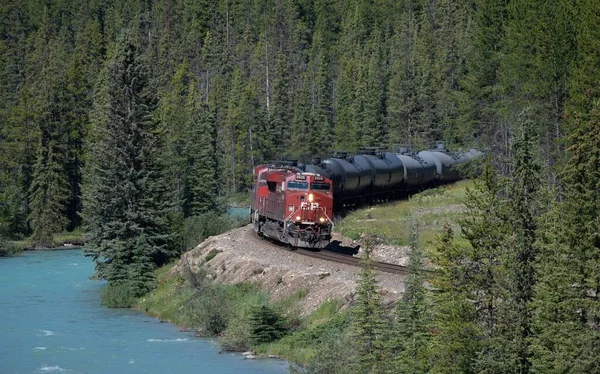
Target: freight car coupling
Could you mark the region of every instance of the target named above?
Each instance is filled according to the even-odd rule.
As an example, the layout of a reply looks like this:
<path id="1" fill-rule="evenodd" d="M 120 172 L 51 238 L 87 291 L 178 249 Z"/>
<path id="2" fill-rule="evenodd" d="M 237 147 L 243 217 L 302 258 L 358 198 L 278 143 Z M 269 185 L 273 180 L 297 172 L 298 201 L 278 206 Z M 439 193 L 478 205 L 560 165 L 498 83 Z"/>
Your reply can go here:
<path id="1" fill-rule="evenodd" d="M 417 153 L 404 150 L 396 152 L 385 152 L 380 148 L 365 148 L 362 153 L 351 155 L 344 153 L 337 153 L 334 157 L 323 160 L 315 156 L 310 164 L 270 164 L 255 166 L 253 188 L 251 192 L 251 220 L 255 232 L 293 246 L 307 248 L 323 248 L 329 244 L 334 225 L 332 219 L 334 212 L 345 207 L 359 205 L 366 202 L 385 201 L 403 196 L 411 192 L 439 184 L 453 182 L 462 178 L 459 166 L 469 163 L 483 154 L 475 149 L 464 152 L 450 152 L 438 143 L 435 148 Z"/>

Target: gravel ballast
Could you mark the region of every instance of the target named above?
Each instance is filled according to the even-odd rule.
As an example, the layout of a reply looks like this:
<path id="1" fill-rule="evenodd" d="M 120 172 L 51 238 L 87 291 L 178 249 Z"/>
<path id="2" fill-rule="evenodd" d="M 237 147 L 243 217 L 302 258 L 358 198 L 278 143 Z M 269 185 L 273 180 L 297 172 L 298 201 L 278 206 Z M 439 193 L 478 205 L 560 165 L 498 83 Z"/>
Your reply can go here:
<path id="1" fill-rule="evenodd" d="M 231 230 L 223 234 L 209 238 L 192 250 L 184 254 L 172 271 L 180 272 L 188 265 L 193 272 L 198 272 L 201 267 L 208 271 L 210 277 L 221 283 L 232 284 L 246 282 L 258 284 L 263 290 L 269 294 L 272 301 L 281 300 L 303 289 L 307 294 L 300 305 L 302 315 L 313 311 L 325 301 L 333 299 L 340 300 L 345 307 L 353 302 L 360 268 L 302 255 L 258 237 L 249 226 Z M 391 307 L 404 290 L 404 276 L 399 274 L 379 273 L 378 278 L 384 305 Z"/>

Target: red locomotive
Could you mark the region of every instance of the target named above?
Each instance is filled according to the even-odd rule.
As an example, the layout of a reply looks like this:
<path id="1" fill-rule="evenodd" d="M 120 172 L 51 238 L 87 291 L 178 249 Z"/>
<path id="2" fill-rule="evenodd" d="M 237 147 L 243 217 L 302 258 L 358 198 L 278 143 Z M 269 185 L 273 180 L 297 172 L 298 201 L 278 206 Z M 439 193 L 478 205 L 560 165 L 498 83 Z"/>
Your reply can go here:
<path id="1" fill-rule="evenodd" d="M 254 229 L 257 233 L 297 247 L 314 248 L 324 248 L 330 241 L 333 228 L 332 216 L 333 212 L 333 196 L 331 180 L 319 174 L 304 172 L 295 166 L 277 165 L 260 165 L 254 168 L 254 183 L 251 195 L 251 218 Z"/>

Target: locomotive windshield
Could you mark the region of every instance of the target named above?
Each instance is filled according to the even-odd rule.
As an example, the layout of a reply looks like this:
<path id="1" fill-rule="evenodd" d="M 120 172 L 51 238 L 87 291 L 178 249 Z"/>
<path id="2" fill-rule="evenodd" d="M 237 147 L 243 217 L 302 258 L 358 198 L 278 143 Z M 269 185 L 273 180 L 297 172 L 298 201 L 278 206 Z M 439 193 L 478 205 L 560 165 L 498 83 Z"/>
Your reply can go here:
<path id="1" fill-rule="evenodd" d="M 307 182 L 289 181 L 287 185 L 288 189 L 296 189 L 307 190 L 308 188 L 308 184 Z"/>
<path id="2" fill-rule="evenodd" d="M 330 185 L 325 183 L 312 183 L 311 185 L 311 189 L 314 190 L 318 190 L 329 191 L 330 189 Z"/>

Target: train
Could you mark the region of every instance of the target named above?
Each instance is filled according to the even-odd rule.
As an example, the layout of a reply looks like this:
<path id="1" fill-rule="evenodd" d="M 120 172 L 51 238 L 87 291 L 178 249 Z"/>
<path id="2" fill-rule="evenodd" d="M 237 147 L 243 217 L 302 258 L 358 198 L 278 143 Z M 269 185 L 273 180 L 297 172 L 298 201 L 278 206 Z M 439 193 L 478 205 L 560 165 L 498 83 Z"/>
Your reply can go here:
<path id="1" fill-rule="evenodd" d="M 375 148 L 365 148 L 355 154 L 339 152 L 324 160 L 314 156 L 309 163 L 299 163 L 294 161 L 266 163 L 255 167 L 253 173 L 254 182 L 250 195 L 250 220 L 256 233 L 299 248 L 325 248 L 330 242 L 334 226 L 334 213 L 360 205 L 392 200 L 413 192 L 441 184 L 455 182 L 463 177 L 462 167 L 482 156 L 482 152 L 473 149 L 463 152 L 450 152 L 440 142 L 430 149 L 418 152 L 411 152 L 405 149 L 390 152 Z"/>

